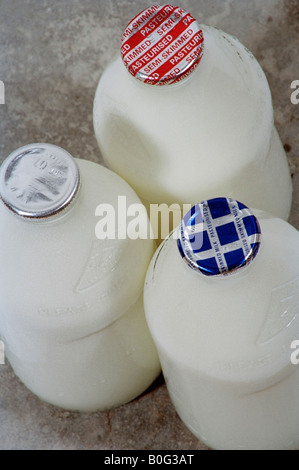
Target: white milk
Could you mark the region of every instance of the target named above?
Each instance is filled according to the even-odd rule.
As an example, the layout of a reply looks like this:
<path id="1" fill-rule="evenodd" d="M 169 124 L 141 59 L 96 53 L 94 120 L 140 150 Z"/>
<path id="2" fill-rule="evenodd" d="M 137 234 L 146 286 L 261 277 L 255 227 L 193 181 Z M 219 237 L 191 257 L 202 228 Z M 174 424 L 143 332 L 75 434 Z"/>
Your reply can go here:
<path id="1" fill-rule="evenodd" d="M 202 250 L 194 253 L 188 244 L 188 237 L 191 232 L 187 222 L 190 215 L 185 216 L 180 236 L 180 228 L 173 233 L 181 238 L 179 242 L 171 236 L 159 248 L 151 263 L 147 274 L 144 296 L 146 316 L 152 335 L 158 350 L 169 393 L 178 413 L 186 425 L 195 435 L 209 446 L 216 449 L 299 449 L 299 368 L 291 363 L 291 342 L 299 337 L 299 232 L 286 222 L 260 211 L 254 211 L 260 223 L 261 234 L 247 234 L 240 220 L 250 213 L 244 207 L 236 216 L 230 215 L 208 220 L 204 217 L 204 230 L 209 230 L 209 240 L 215 248 L 209 251 L 205 250 L 206 238 Z M 204 275 L 198 266 L 213 271 L 213 255 L 221 260 L 226 254 L 240 248 L 244 241 L 244 246 L 249 242 L 249 250 L 243 260 L 247 259 L 246 267 L 233 266 L 229 260 L 222 266 L 223 274 Z M 215 233 L 215 227 L 229 223 L 241 226 L 239 239 L 221 246 Z M 230 226 L 224 226 L 223 230 L 231 238 Z M 206 203 L 197 206 L 202 214 Z M 200 234 L 200 223 L 193 229 Z M 230 199 L 230 208 L 237 206 Z"/>
<path id="2" fill-rule="evenodd" d="M 142 69 L 133 77 L 128 71 L 135 74 L 129 54 L 124 55 L 125 65 L 120 55 L 107 68 L 100 79 L 94 100 L 94 129 L 101 152 L 107 165 L 129 182 L 143 200 L 148 203 L 165 203 L 194 204 L 198 201 L 223 194 L 242 201 L 250 207 L 257 207 L 286 219 L 290 210 L 292 189 L 289 170 L 285 153 L 273 123 L 273 113 L 271 96 L 267 80 L 261 68 L 253 56 L 238 40 L 219 30 L 207 26 L 191 24 L 205 40 L 187 56 L 189 63 L 179 62 L 177 66 L 178 75 L 185 67 L 188 76 L 175 83 L 162 76 L 160 81 Z M 175 29 L 166 29 L 163 36 L 158 35 L 157 30 L 143 37 L 145 26 L 143 21 L 137 33 L 133 28 L 136 19 L 127 28 L 125 35 L 131 30 L 143 38 L 139 45 L 147 49 L 138 59 L 146 59 L 148 40 L 162 48 L 161 41 L 176 35 Z M 123 36 L 123 48 L 133 47 L 134 35 L 130 37 Z M 158 27 L 164 27 L 168 20 L 159 19 L 159 12 L 154 12 Z M 180 22 L 185 14 L 176 8 L 172 16 L 178 12 Z M 158 58 L 170 48 L 166 44 Z M 145 83 L 150 77 L 153 84 Z M 160 86 L 163 78 L 166 86 Z M 177 51 L 169 56 L 176 57 Z"/>
<path id="3" fill-rule="evenodd" d="M 103 410 L 123 404 L 135 398 L 151 384 L 160 372 L 159 360 L 145 321 L 142 296 L 145 273 L 154 249 L 152 240 L 111 239 L 101 240 L 96 238 L 95 228 L 99 218 L 95 216 L 96 207 L 101 203 L 112 204 L 117 213 L 118 194 L 125 195 L 128 203 L 140 203 L 134 191 L 118 176 L 101 166 L 84 160 L 74 159 L 62 149 L 48 144 L 35 144 L 18 150 L 3 163 L 0 174 L 0 189 L 2 198 L 9 207 L 0 200 L 0 259 L 0 333 L 5 345 L 6 356 L 18 376 L 28 388 L 42 399 L 55 405 L 68 409 L 84 411 Z"/>

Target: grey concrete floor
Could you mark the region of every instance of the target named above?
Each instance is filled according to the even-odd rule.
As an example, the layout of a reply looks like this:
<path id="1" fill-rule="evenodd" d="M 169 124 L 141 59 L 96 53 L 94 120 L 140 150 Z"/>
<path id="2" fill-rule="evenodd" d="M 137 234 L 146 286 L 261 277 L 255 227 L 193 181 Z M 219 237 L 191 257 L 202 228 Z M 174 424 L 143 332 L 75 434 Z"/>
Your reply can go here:
<path id="1" fill-rule="evenodd" d="M 38 141 L 54 143 L 67 149 L 73 156 L 102 162 L 94 137 L 92 125 L 92 103 L 98 79 L 110 59 L 118 50 L 120 37 L 127 22 L 142 9 L 155 3 L 144 0 L 0 0 L 0 79 L 5 83 L 6 105 L 0 105 L 0 162 L 13 150 L 19 146 Z M 207 449 L 181 423 L 170 401 L 162 378 L 145 394 L 129 404 L 107 413 L 84 414 L 67 412 L 43 403 L 26 389 L 15 376 L 7 363 L 0 367 L 0 449 Z M 191 12 L 199 21 L 222 29 L 236 36 L 254 53 L 266 72 L 272 92 L 276 124 L 287 152 L 294 182 L 294 203 L 290 221 L 299 229 L 299 106 L 291 103 L 291 82 L 299 79 L 299 0 L 181 0 L 179 5 Z"/>

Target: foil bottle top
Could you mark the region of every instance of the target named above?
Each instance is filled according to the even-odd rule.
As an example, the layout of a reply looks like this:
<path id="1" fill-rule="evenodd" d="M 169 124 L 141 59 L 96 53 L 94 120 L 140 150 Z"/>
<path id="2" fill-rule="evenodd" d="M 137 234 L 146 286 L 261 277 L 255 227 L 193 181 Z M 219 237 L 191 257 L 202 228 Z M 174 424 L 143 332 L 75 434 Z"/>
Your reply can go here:
<path id="1" fill-rule="evenodd" d="M 136 78 L 147 84 L 156 85 L 172 84 L 181 80 L 191 73 L 200 62 L 203 54 L 204 42 L 203 32 L 194 17 L 180 8 L 168 4 L 160 6 L 153 6 L 142 11 L 127 25 L 121 41 L 121 55 L 124 63 L 130 73 Z"/>
<path id="2" fill-rule="evenodd" d="M 244 204 L 229 198 L 215 198 L 196 204 L 184 217 L 179 228 L 178 248 L 183 259 L 191 268 L 207 276 L 213 276 L 229 274 L 246 266 L 253 260 L 259 251 L 261 239 L 261 232 L 258 220 Z"/>
<path id="3" fill-rule="evenodd" d="M 48 217 L 58 213 L 66 207 L 72 200 L 77 192 L 80 182 L 80 177 L 79 170 L 75 161 L 69 153 L 61 148 L 50 144 L 38 143 L 24 146 L 11 153 L 4 161 L 0 169 L 0 196 L 5 205 L 12 211 L 20 216 L 33 219 L 38 219 Z"/>

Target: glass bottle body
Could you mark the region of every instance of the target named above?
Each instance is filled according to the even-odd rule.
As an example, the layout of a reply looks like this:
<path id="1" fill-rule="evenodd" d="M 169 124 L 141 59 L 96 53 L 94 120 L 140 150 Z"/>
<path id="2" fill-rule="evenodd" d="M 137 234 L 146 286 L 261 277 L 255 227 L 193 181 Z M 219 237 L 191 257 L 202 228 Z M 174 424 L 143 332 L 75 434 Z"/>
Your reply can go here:
<path id="1" fill-rule="evenodd" d="M 214 449 L 276 449 L 299 448 L 299 399 L 296 391 L 299 386 L 299 370 L 291 361 L 291 343 L 299 336 L 298 305 L 299 269 L 299 236 L 297 231 L 287 223 L 259 211 L 254 211 L 260 223 L 262 235 L 261 247 L 256 257 L 249 266 L 228 276 L 207 277 L 190 269 L 178 254 L 177 243 L 173 238 L 167 239 L 154 256 L 148 271 L 144 294 L 146 317 L 159 354 L 169 393 L 179 415 L 190 430 L 200 439 Z"/>
<path id="2" fill-rule="evenodd" d="M 149 240 L 98 240 L 95 234 L 96 221 L 95 210 L 99 203 L 111 204 L 117 212 L 118 194 L 126 195 L 128 204 L 139 201 L 133 190 L 120 178 L 104 168 L 91 162 L 76 159 L 81 175 L 81 187 L 76 198 L 64 212 L 44 220 L 36 221 L 23 219 L 10 212 L 4 205 L 0 204 L 1 262 L 1 283 L 0 333 L 6 345 L 6 355 L 15 372 L 28 388 L 44 400 L 63 408 L 84 411 L 108 409 L 129 401 L 144 391 L 158 375 L 160 368 L 158 358 L 145 321 L 142 298 L 144 274 L 153 252 L 153 242 Z"/>

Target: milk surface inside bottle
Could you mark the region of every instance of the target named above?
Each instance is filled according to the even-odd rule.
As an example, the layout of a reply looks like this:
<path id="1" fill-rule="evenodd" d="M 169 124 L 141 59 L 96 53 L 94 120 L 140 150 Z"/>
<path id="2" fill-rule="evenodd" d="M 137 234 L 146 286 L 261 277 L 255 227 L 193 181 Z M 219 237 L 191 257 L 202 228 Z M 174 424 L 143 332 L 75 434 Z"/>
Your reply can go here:
<path id="1" fill-rule="evenodd" d="M 299 448 L 299 368 L 291 363 L 292 341 L 299 339 L 299 233 L 289 223 L 258 210 L 251 211 L 241 203 L 228 198 L 216 198 L 197 205 L 185 216 L 180 226 L 164 242 L 156 252 L 147 273 L 144 295 L 146 317 L 159 354 L 169 393 L 179 415 L 190 430 L 210 447 L 217 449 L 276 449 Z"/>
<path id="2" fill-rule="evenodd" d="M 273 111 L 270 91 L 267 80 L 259 64 L 250 52 L 235 38 L 217 29 L 203 25 L 199 25 L 191 15 L 178 7 L 164 5 L 148 8 L 135 17 L 128 25 L 122 38 L 121 53 L 107 68 L 99 81 L 94 104 L 94 129 L 101 152 L 108 166 L 129 182 L 149 208 L 150 203 L 190 204 L 222 194 L 242 201 L 250 207 L 256 207 L 287 219 L 290 210 L 292 187 L 286 156 L 273 122 Z"/>
<path id="3" fill-rule="evenodd" d="M 100 203 L 111 204 L 118 218 L 118 194 L 126 196 L 128 204 L 139 203 L 139 199 L 126 182 L 106 168 L 86 160 L 74 159 L 63 149 L 47 144 L 33 144 L 14 151 L 2 164 L 0 174 L 0 235 L 1 239 L 0 258 L 0 336 L 5 344 L 6 355 L 15 372 L 27 387 L 42 399 L 60 407 L 83 411 L 104 410 L 127 402 L 143 392 L 159 374 L 159 360 L 145 321 L 142 296 L 145 272 L 153 252 L 153 242 L 149 239 L 98 239 L 95 234 L 97 219 L 95 211 Z M 143 223 L 147 223 L 146 211 Z"/>

